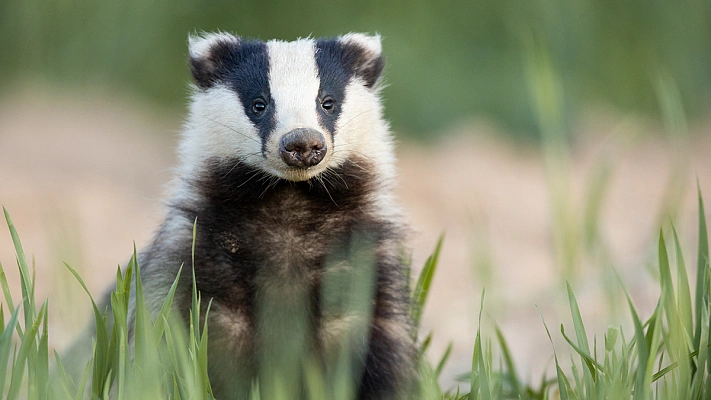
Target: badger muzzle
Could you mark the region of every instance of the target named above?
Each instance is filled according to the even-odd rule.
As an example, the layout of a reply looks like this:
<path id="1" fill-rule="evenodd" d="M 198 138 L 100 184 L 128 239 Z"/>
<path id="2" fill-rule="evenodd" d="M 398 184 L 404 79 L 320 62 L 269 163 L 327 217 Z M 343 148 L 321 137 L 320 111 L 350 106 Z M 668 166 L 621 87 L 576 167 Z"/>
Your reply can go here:
<path id="1" fill-rule="evenodd" d="M 291 131 L 282 137 L 280 144 L 280 154 L 283 161 L 289 166 L 299 168 L 306 168 L 317 165 L 323 160 L 327 150 L 326 142 L 322 134 L 317 130 L 306 128 L 299 128 Z"/>

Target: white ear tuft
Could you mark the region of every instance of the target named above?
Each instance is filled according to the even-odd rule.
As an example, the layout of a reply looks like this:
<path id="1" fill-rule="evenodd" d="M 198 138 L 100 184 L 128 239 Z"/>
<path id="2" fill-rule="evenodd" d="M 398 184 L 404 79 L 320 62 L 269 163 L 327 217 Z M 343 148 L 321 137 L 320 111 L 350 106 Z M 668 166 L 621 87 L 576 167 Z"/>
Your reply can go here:
<path id="1" fill-rule="evenodd" d="M 229 33 L 219 32 L 211 33 L 202 32 L 195 34 L 189 34 L 188 39 L 189 53 L 191 58 L 199 59 L 208 56 L 213 45 L 219 42 L 224 43 L 238 43 L 239 39 L 238 37 Z"/>
<path id="2" fill-rule="evenodd" d="M 382 51 L 381 36 L 378 34 L 373 35 L 369 35 L 361 33 L 355 33 L 351 32 L 342 36 L 339 38 L 342 43 L 356 45 L 362 48 L 371 53 L 371 55 L 376 57 L 381 55 Z"/>

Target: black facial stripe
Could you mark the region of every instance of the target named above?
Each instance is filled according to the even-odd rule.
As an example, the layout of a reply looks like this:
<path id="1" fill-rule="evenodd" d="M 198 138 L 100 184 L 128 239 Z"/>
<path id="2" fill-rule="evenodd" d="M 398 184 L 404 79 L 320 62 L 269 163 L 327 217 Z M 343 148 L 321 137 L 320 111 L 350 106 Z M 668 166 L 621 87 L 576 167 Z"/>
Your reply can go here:
<path id="1" fill-rule="evenodd" d="M 321 125 L 331 134 L 332 138 L 335 133 L 335 127 L 341 112 L 341 106 L 345 100 L 345 89 L 354 74 L 354 70 L 347 67 L 343 60 L 343 48 L 341 43 L 336 39 L 321 39 L 316 41 L 316 61 L 320 83 L 319 93 L 316 102 L 317 111 Z M 321 107 L 321 102 L 325 96 L 329 96 L 335 100 L 335 107 L 332 113 L 326 113 Z"/>
<path id="2" fill-rule="evenodd" d="M 361 78 L 366 88 L 373 88 L 381 75 L 385 64 L 380 54 L 375 54 L 354 43 L 344 43 L 336 39 L 321 39 L 316 41 L 316 60 L 320 82 L 319 97 L 317 101 L 317 107 L 321 124 L 333 135 L 335 134 L 335 126 L 340 115 L 341 106 L 345 100 L 345 88 L 354 76 Z M 330 112 L 325 112 L 321 107 L 320 103 L 327 95 L 335 99 L 335 108 Z"/>
<path id="3" fill-rule="evenodd" d="M 266 43 L 259 41 L 246 41 L 242 40 L 236 49 L 225 59 L 223 75 L 225 83 L 238 94 L 240 100 L 243 105 L 244 112 L 259 131 L 262 143 L 262 153 L 266 150 L 266 141 L 270 133 L 274 128 L 276 123 L 275 116 L 275 105 L 271 99 L 268 73 L 269 69 L 269 58 Z M 253 102 L 260 97 L 267 106 L 266 110 L 258 114 L 253 111 Z"/>

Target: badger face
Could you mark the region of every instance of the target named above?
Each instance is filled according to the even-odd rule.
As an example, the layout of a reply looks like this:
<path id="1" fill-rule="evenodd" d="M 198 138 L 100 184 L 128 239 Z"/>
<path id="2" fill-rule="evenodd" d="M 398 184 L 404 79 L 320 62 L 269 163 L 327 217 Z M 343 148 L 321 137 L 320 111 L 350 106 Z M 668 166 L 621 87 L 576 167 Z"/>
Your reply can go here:
<path id="1" fill-rule="evenodd" d="M 291 42 L 246 40 L 226 33 L 215 33 L 190 38 L 189 45 L 191 71 L 196 84 L 180 153 L 188 173 L 195 173 L 207 159 L 244 163 L 273 176 L 292 181 L 308 180 L 355 157 L 367 160 L 378 159 L 381 166 L 387 166 L 392 155 L 388 126 L 382 119 L 378 85 L 383 67 L 379 37 L 353 33 L 331 39 L 302 39 Z"/>

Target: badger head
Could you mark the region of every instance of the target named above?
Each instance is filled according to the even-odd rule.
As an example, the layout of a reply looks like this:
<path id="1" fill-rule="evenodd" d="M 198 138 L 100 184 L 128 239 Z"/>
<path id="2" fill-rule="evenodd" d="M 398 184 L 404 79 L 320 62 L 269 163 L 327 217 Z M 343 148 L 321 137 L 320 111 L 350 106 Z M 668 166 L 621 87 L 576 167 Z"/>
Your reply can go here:
<path id="1" fill-rule="evenodd" d="M 190 67 L 195 82 L 190 111 L 180 151 L 183 162 L 184 174 L 195 175 L 205 166 L 206 160 L 221 160 L 226 163 L 242 163 L 277 178 L 292 181 L 309 180 L 355 159 L 368 163 L 374 174 L 387 175 L 392 173 L 392 145 L 387 123 L 383 120 L 379 95 L 379 84 L 384 63 L 381 54 L 380 37 L 354 33 L 331 39 L 300 39 L 292 42 L 247 40 L 227 33 L 211 33 L 189 38 Z"/>

